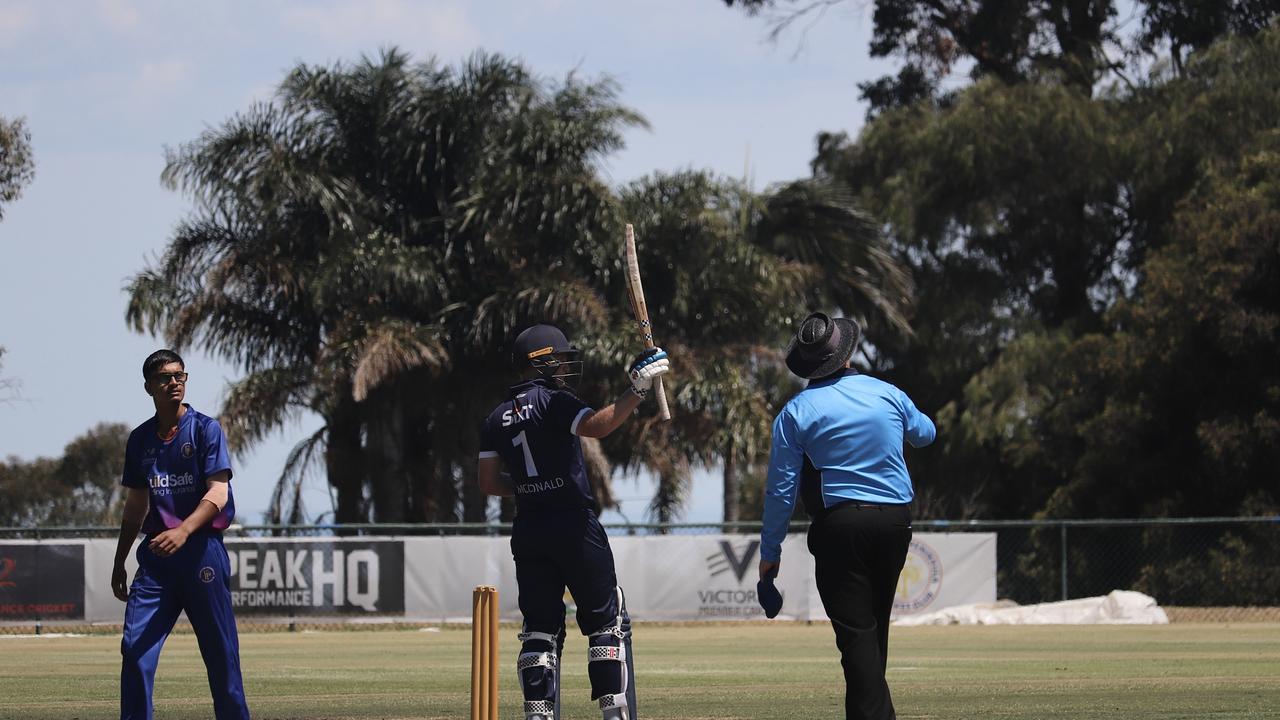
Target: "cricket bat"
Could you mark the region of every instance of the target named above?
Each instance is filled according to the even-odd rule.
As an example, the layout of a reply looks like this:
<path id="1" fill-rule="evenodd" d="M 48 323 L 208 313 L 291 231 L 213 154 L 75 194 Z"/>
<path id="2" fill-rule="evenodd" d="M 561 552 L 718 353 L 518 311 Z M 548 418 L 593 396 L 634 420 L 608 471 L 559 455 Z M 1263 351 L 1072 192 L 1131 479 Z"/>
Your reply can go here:
<path id="1" fill-rule="evenodd" d="M 652 330 L 643 290 L 636 250 L 633 226 L 629 222 L 625 227 L 625 240 L 624 255 L 628 293 L 634 317 L 640 331 L 646 349 L 655 347 Z M 671 416 L 661 376 L 654 379 L 653 388 L 661 421 L 669 421 Z"/>

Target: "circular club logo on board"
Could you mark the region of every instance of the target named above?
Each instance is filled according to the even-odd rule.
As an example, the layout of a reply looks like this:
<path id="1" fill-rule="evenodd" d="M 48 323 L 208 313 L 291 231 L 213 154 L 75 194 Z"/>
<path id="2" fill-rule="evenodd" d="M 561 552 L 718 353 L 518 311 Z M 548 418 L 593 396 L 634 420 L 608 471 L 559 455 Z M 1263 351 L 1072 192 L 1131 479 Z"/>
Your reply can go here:
<path id="1" fill-rule="evenodd" d="M 199 573 L 199 577 L 202 582 L 207 583 L 212 582 L 215 576 L 214 570 L 211 567 L 207 566 L 200 569 Z"/>
<path id="2" fill-rule="evenodd" d="M 926 543 L 918 540 L 911 540 L 905 563 L 898 582 L 893 608 L 896 613 L 914 613 L 925 609 L 935 601 L 941 588 L 943 573 L 943 567 L 940 557 L 936 551 Z"/>
<path id="3" fill-rule="evenodd" d="M 183 457 L 188 459 L 192 457 L 194 453 L 194 449 L 192 443 L 184 443 L 181 448 L 181 453 Z"/>

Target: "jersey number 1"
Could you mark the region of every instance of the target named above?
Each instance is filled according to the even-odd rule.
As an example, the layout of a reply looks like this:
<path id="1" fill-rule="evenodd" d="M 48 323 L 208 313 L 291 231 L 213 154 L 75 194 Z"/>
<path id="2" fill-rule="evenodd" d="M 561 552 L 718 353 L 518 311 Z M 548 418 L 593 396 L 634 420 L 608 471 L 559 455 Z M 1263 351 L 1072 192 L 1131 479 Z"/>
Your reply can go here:
<path id="1" fill-rule="evenodd" d="M 537 477 L 538 473 L 528 442 L 525 431 L 522 431 L 515 436 L 512 441 L 513 446 L 517 446 L 522 449 L 525 462 L 526 474 L 529 478 Z"/>

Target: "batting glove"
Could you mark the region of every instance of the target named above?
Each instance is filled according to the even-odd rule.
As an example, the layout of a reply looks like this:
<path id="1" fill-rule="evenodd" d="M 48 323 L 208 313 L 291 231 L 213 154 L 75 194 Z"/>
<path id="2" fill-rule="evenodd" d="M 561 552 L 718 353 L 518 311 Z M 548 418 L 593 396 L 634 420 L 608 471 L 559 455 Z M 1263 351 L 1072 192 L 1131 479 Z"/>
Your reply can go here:
<path id="1" fill-rule="evenodd" d="M 647 350 L 639 355 L 628 370 L 628 376 L 631 381 L 631 391 L 641 398 L 645 398 L 652 387 L 654 379 L 668 372 L 670 368 L 667 353 L 660 348 L 656 347 Z"/>

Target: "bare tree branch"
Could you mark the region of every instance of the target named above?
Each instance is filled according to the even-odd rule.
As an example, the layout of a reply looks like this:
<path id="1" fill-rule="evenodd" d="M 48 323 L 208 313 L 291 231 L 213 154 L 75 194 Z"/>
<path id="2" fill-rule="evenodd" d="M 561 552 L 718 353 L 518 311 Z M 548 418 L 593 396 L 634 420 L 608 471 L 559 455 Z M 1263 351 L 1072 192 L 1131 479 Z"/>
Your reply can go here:
<path id="1" fill-rule="evenodd" d="M 768 35 L 769 42 L 777 42 L 782 35 L 793 25 L 812 13 L 816 13 L 801 32 L 801 37 L 798 46 L 802 46 L 805 38 L 810 30 L 816 25 L 830 8 L 847 1 L 848 0 L 811 0 L 808 4 L 788 12 L 771 14 L 769 21 L 772 27 Z"/>
<path id="2" fill-rule="evenodd" d="M 0 377 L 0 404 L 11 404 L 13 401 L 21 399 L 21 381 L 13 378 L 4 378 Z M 6 349 L 0 346 L 0 366 L 2 366 L 2 360 Z"/>

